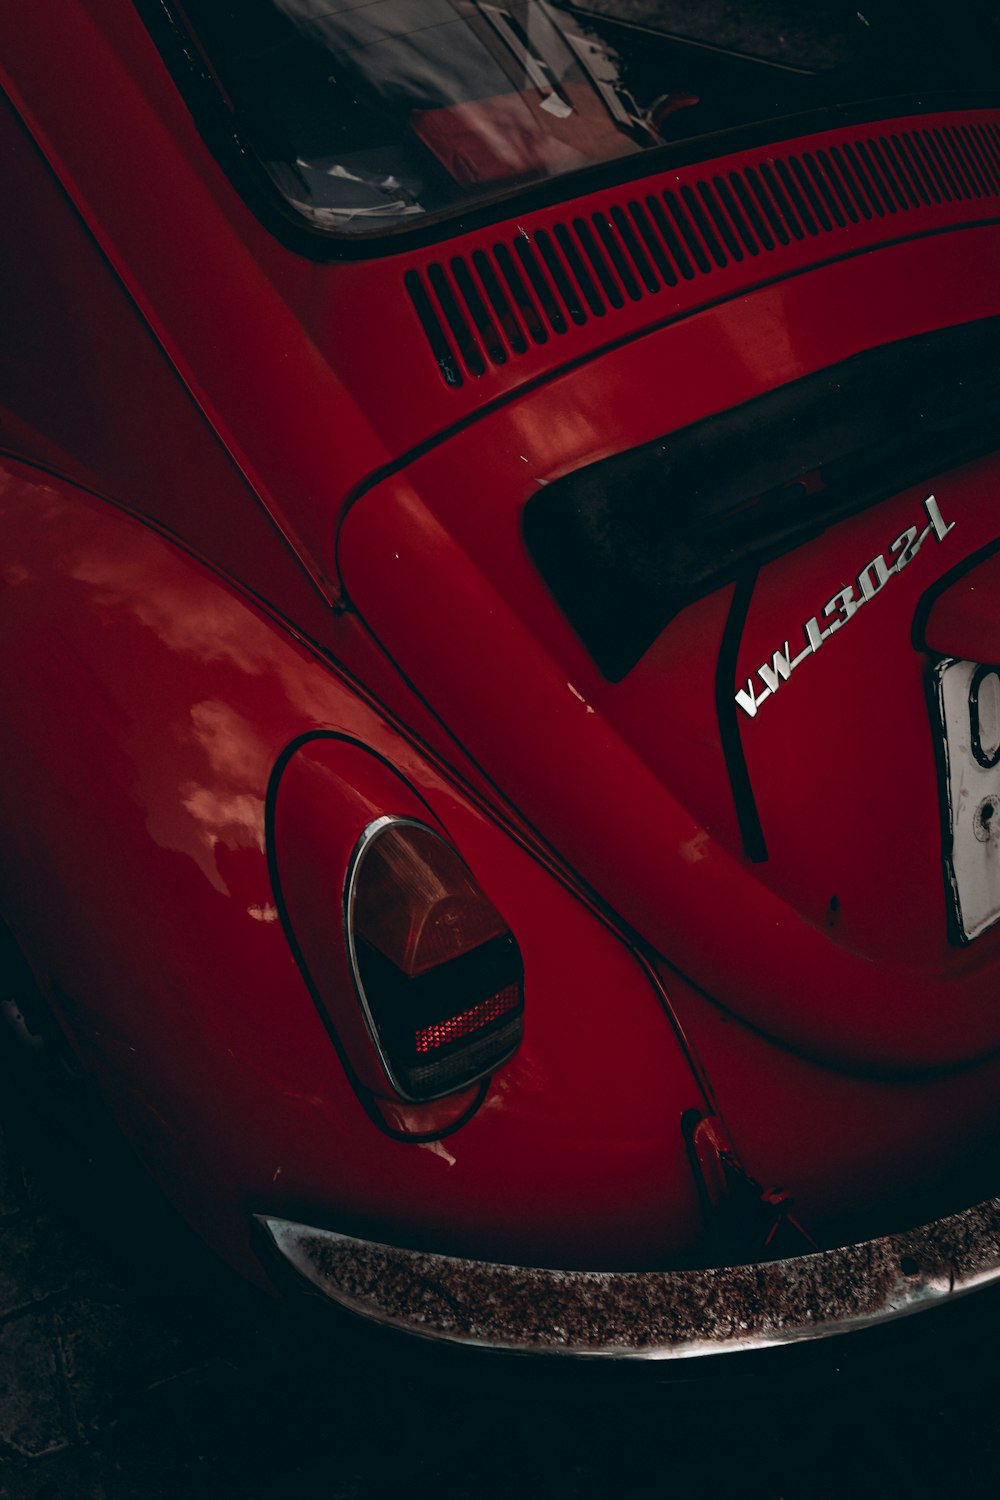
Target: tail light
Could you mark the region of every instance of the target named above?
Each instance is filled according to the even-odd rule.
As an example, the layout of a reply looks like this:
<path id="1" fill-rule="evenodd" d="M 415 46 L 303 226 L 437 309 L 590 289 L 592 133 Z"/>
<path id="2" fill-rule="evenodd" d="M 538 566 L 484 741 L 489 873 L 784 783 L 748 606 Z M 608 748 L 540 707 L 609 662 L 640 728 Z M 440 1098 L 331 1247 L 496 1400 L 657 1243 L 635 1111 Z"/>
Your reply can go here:
<path id="1" fill-rule="evenodd" d="M 354 854 L 346 888 L 346 930 L 352 970 L 368 1029 L 390 1081 L 401 1097 L 418 1103 L 461 1089 L 503 1063 L 517 1047 L 522 1033 L 523 967 L 517 944 L 507 925 L 453 848 L 428 828 L 412 820 L 386 817 L 376 820 L 366 830 Z"/>

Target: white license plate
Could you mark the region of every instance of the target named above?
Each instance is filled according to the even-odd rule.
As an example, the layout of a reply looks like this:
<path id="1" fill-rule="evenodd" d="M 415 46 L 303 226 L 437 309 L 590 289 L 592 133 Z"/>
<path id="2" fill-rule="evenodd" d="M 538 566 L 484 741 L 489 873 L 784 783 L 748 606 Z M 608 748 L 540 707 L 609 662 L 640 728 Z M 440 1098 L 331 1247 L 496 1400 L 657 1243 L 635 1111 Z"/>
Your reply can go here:
<path id="1" fill-rule="evenodd" d="M 951 900 L 960 940 L 971 941 L 1000 919 L 1000 668 L 960 660 L 943 662 L 937 669 L 938 702 L 943 732 L 945 784 L 945 866 Z"/>

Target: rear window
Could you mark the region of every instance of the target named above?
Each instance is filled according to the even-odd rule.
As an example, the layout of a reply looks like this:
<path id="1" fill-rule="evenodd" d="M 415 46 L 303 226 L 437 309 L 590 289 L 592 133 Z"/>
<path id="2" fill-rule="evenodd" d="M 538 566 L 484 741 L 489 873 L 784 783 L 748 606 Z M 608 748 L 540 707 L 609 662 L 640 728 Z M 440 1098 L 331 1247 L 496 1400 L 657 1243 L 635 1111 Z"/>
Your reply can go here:
<path id="1" fill-rule="evenodd" d="M 971 0 L 942 6 L 903 0 L 860 0 L 860 5 L 804 0 L 589 0 L 573 5 L 534 0 L 207 0 L 159 0 L 175 14 L 188 57 L 211 83 L 216 113 L 224 112 L 241 151 L 279 192 L 285 207 L 314 227 L 342 237 L 383 234 L 463 210 L 594 165 L 669 149 L 672 144 L 781 118 L 960 89 L 985 100 L 997 97 L 998 45 L 994 7 Z"/>

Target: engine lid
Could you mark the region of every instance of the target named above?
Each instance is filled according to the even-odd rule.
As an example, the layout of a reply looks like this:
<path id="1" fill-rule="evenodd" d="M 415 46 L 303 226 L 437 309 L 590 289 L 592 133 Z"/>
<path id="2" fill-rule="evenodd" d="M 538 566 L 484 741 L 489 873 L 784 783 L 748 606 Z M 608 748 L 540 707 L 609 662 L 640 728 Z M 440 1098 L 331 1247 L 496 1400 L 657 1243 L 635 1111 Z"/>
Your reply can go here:
<path id="1" fill-rule="evenodd" d="M 688 441 L 692 421 L 664 434 L 664 410 L 696 412 L 705 388 L 738 384 L 731 365 L 711 367 L 728 312 L 644 340 L 644 351 L 623 351 L 458 434 L 358 500 L 341 529 L 340 562 L 349 594 L 382 642 L 494 781 L 625 922 L 718 1002 L 804 1052 L 845 1066 L 894 1072 L 939 1069 L 1000 1047 L 1000 1012 L 995 1005 L 1000 928 L 990 923 L 972 943 L 955 941 L 944 861 L 949 785 L 943 769 L 943 729 L 930 691 L 937 659 L 914 634 L 915 620 L 931 587 L 997 538 L 997 459 L 982 453 L 982 427 L 967 454 L 949 440 L 935 457 L 893 456 L 894 430 L 886 429 L 877 485 L 872 466 L 840 467 L 837 489 L 821 463 L 802 470 L 801 440 L 820 430 L 829 401 L 814 402 L 807 432 L 792 419 L 775 432 L 779 457 L 797 453 L 808 523 L 789 522 L 788 496 L 764 492 L 781 525 L 763 528 L 756 548 L 738 496 L 720 512 L 724 527 L 745 537 L 728 573 L 694 568 L 706 538 L 686 532 L 686 566 L 673 566 L 677 607 L 653 553 L 683 513 L 644 541 L 665 618 L 631 662 L 599 663 L 560 601 L 524 518 L 587 466 L 567 454 L 585 452 L 595 469 L 616 456 L 610 433 L 637 434 L 652 446 Z M 591 526 L 598 544 L 578 597 L 599 616 L 611 594 L 628 610 L 628 587 L 593 563 L 616 519 L 610 511 Z M 688 389 L 660 374 L 667 339 L 673 372 L 684 369 L 684 347 L 701 346 Z M 946 348 L 891 339 L 902 371 Z M 855 372 L 838 360 L 807 372 L 845 388 Z M 985 381 L 996 332 L 984 324 L 946 337 L 983 339 Z M 585 555 L 586 516 L 567 544 L 566 568 Z M 636 586 L 634 616 L 648 620 L 647 603 Z M 789 395 L 787 379 L 762 394 Z M 748 448 L 745 470 L 764 473 Z"/>

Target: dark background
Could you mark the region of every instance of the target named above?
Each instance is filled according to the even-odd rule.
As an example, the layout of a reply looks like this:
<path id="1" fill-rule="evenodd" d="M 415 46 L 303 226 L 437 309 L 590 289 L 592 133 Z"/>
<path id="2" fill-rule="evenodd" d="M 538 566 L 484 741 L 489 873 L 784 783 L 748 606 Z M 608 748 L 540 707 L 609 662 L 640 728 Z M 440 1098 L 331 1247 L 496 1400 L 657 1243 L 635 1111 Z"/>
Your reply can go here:
<path id="1" fill-rule="evenodd" d="M 0 1496 L 7 1500 L 317 1495 L 333 1500 L 436 1496 L 448 1499 L 607 1494 L 649 1497 L 961 1496 L 997 1492 L 1000 1301 L 988 1292 L 868 1335 L 760 1355 L 675 1366 L 587 1364 L 461 1355 L 389 1336 L 362 1339 L 318 1302 L 290 1308 L 239 1285 L 192 1244 L 97 1114 L 81 1117 L 76 1085 L 53 1089 L 0 1037 Z"/>

